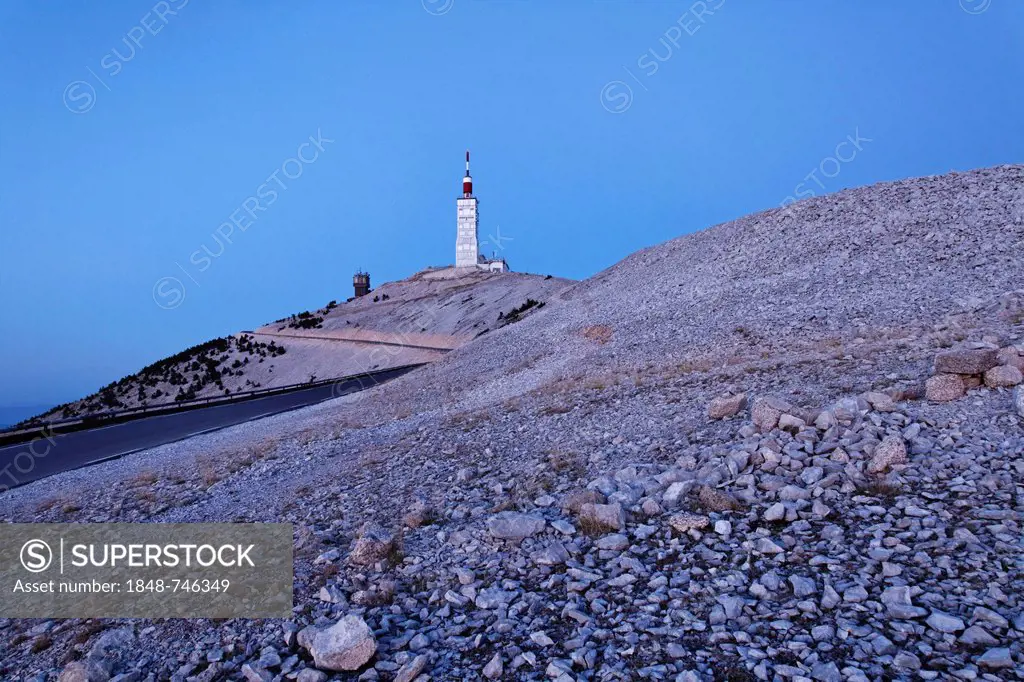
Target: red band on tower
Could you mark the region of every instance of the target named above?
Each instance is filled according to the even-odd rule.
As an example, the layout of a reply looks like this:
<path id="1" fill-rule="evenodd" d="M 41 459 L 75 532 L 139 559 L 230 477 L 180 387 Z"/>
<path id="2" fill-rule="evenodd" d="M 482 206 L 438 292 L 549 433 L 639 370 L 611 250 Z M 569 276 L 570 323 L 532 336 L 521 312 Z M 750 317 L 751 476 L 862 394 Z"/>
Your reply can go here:
<path id="1" fill-rule="evenodd" d="M 472 179 L 470 173 L 470 153 L 468 149 L 466 152 L 466 170 L 463 182 L 463 188 L 464 196 L 468 197 L 472 195 Z"/>

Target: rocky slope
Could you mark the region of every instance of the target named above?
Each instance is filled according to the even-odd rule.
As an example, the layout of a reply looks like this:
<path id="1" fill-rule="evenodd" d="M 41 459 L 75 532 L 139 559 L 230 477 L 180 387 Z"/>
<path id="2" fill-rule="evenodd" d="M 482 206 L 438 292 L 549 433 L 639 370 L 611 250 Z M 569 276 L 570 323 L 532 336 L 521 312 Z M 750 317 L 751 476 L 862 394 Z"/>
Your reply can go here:
<path id="1" fill-rule="evenodd" d="M 544 310 L 509 333 L 481 340 L 474 350 L 430 369 L 437 382 L 477 368 L 504 366 L 511 374 L 500 383 L 510 394 L 594 367 L 697 362 L 736 363 L 816 343 L 847 345 L 856 340 L 893 337 L 955 314 L 968 320 L 978 305 L 1022 286 L 1020 255 L 1024 246 L 1024 166 L 1007 166 L 865 187 L 801 202 L 786 210 L 770 210 L 643 250 L 567 290 Z"/>
<path id="2" fill-rule="evenodd" d="M 286 319 L 267 325 L 256 331 L 288 333 L 297 329 L 354 332 L 365 329 L 415 338 L 420 334 L 471 339 L 503 325 L 504 317 L 530 300 L 545 301 L 572 282 L 566 279 L 521 273 L 494 273 L 479 271 L 464 272 L 450 268 L 434 268 L 420 272 L 407 279 L 383 284 L 364 297 L 350 300 L 345 304 L 314 312 L 306 319 Z"/>
<path id="3" fill-rule="evenodd" d="M 0 635 L 12 643 L 0 656 L 4 679 L 46 679 L 60 672 L 157 680 L 391 679 L 728 680 L 1024 679 L 1024 388 L 1024 295 L 1020 254 L 1024 232 L 1024 168 L 1013 166 L 869 187 L 799 203 L 792 212 L 769 211 L 648 249 L 561 293 L 521 322 L 493 331 L 439 361 L 377 389 L 33 484 L 0 496 L 0 515 L 15 521 L 288 521 L 296 524 L 296 613 L 287 621 L 3 621 Z"/>
<path id="4" fill-rule="evenodd" d="M 434 268 L 397 282 L 385 283 L 367 296 L 338 304 L 332 301 L 322 309 L 300 313 L 248 332 L 206 342 L 159 361 L 80 400 L 53 409 L 36 419 L 58 419 L 206 397 L 228 396 L 238 392 L 303 383 L 413 363 L 432 362 L 481 335 L 520 319 L 570 284 L 570 280 L 520 273 L 459 272 L 451 268 Z"/>

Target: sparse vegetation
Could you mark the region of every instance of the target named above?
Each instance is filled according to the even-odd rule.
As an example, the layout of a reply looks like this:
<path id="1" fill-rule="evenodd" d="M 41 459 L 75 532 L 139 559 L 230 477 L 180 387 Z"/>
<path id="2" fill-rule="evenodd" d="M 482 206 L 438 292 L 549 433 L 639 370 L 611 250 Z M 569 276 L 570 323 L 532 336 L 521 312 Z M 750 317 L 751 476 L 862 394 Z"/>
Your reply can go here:
<path id="1" fill-rule="evenodd" d="M 72 643 L 81 645 L 89 641 L 92 637 L 105 629 L 103 623 L 98 620 L 89 620 L 80 628 L 76 629 L 75 634 L 72 639 Z"/>
<path id="2" fill-rule="evenodd" d="M 286 348 L 273 341 L 265 342 L 257 341 L 251 334 L 241 334 L 237 337 L 218 338 L 192 347 L 144 367 L 140 371 L 105 386 L 92 396 L 77 402 L 61 405 L 41 416 L 50 419 L 59 419 L 166 403 L 190 401 L 202 395 L 208 395 L 214 391 L 227 395 L 231 389 L 224 386 L 224 378 L 232 376 L 242 376 L 244 367 L 255 357 L 260 363 L 265 358 L 272 358 L 285 354 Z M 173 396 L 171 400 L 159 400 Z"/>
<path id="3" fill-rule="evenodd" d="M 613 330 L 607 325 L 600 324 L 586 327 L 583 331 L 583 337 L 598 344 L 603 345 L 609 342 L 612 338 L 613 334 Z"/>
<path id="4" fill-rule="evenodd" d="M 53 642 L 52 638 L 47 632 L 36 637 L 32 642 L 30 649 L 32 654 L 36 654 L 48 649 L 52 646 Z"/>
<path id="5" fill-rule="evenodd" d="M 577 518 L 580 531 L 585 535 L 591 538 L 599 537 L 605 534 L 608 529 L 603 525 L 591 518 L 587 517 Z"/>
<path id="6" fill-rule="evenodd" d="M 288 320 L 287 328 L 294 329 L 315 329 L 322 328 L 323 316 L 314 314 L 307 311 L 291 316 Z"/>
<path id="7" fill-rule="evenodd" d="M 550 450 L 547 456 L 551 469 L 558 474 L 571 480 L 578 480 L 586 475 L 585 458 L 580 453 L 561 450 Z"/>
<path id="8" fill-rule="evenodd" d="M 544 302 L 539 302 L 529 297 L 522 305 L 514 308 L 507 313 L 499 312 L 498 319 L 506 324 L 511 324 L 520 320 L 530 309 L 539 309 L 544 306 Z"/>

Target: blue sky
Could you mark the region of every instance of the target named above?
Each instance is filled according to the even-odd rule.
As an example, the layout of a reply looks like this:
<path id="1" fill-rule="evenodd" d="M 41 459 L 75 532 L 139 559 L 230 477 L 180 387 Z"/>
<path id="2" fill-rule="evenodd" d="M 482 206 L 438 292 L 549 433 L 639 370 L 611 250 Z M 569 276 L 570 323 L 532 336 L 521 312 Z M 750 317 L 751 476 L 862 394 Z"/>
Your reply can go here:
<path id="1" fill-rule="evenodd" d="M 43 3 L 11 0 L 0 5 L 0 43 L 5 95 L 0 115 L 0 210 L 0 405 L 55 403 L 78 397 L 181 348 L 351 295 L 351 273 L 366 267 L 376 283 L 403 278 L 427 265 L 452 263 L 463 152 L 471 147 L 484 250 L 500 249 L 514 269 L 583 279 L 643 247 L 805 195 L 893 179 L 1024 161 L 1024 3 L 999 0 L 818 1 L 430 0 L 289 2 L 176 0 Z"/>

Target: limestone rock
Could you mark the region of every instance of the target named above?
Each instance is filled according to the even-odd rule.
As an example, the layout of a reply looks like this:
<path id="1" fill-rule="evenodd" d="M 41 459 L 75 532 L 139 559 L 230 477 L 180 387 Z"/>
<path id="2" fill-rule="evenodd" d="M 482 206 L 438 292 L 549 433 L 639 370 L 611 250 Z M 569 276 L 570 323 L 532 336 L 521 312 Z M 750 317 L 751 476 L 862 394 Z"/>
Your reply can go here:
<path id="1" fill-rule="evenodd" d="M 982 374 L 998 364 L 998 350 L 989 348 L 975 349 L 961 348 L 938 353 L 935 359 L 935 373 L 960 374 Z"/>
<path id="2" fill-rule="evenodd" d="M 483 669 L 483 675 L 489 679 L 499 679 L 503 673 L 503 662 L 500 652 L 497 652 Z"/>
<path id="3" fill-rule="evenodd" d="M 977 625 L 972 625 L 966 629 L 959 638 L 960 642 L 969 646 L 996 646 L 1000 642 L 983 628 Z"/>
<path id="4" fill-rule="evenodd" d="M 817 429 L 822 431 L 826 431 L 834 426 L 838 423 L 835 416 L 831 410 L 823 410 L 815 419 L 814 424 Z"/>
<path id="5" fill-rule="evenodd" d="M 925 397 L 925 381 L 912 381 L 914 382 L 905 383 L 890 390 L 894 401 L 908 401 L 919 400 Z"/>
<path id="6" fill-rule="evenodd" d="M 817 589 L 816 583 L 812 578 L 796 575 L 791 575 L 789 579 L 794 595 L 798 598 L 805 598 L 816 593 Z"/>
<path id="7" fill-rule="evenodd" d="M 844 602 L 853 603 L 861 603 L 868 599 L 869 594 L 863 585 L 857 584 L 845 589 L 842 596 Z"/>
<path id="8" fill-rule="evenodd" d="M 668 523 L 672 528 L 681 533 L 685 533 L 691 530 L 698 530 L 706 528 L 710 522 L 708 517 L 700 514 L 684 513 L 673 514 L 669 519 Z"/>
<path id="9" fill-rule="evenodd" d="M 914 605 L 911 596 L 911 590 L 908 585 L 886 587 L 881 596 L 881 602 L 885 605 L 888 617 L 898 619 L 910 619 L 922 617 L 928 614 L 926 609 Z M 864 598 L 868 597 L 864 592 Z"/>
<path id="10" fill-rule="evenodd" d="M 530 633 L 530 639 L 539 646 L 546 647 L 554 645 L 554 641 L 543 631 Z"/>
<path id="11" fill-rule="evenodd" d="M 747 396 L 743 393 L 735 395 L 726 395 L 714 398 L 708 406 L 708 415 L 710 419 L 721 419 L 733 416 L 737 414 L 746 407 L 747 401 Z"/>
<path id="12" fill-rule="evenodd" d="M 844 679 L 837 665 L 831 662 L 818 662 L 811 668 L 811 678 L 819 682 L 840 682 Z"/>
<path id="13" fill-rule="evenodd" d="M 778 428 L 795 433 L 798 432 L 806 426 L 806 422 L 802 419 L 796 416 L 784 412 L 778 419 Z"/>
<path id="14" fill-rule="evenodd" d="M 390 580 L 382 580 L 378 584 L 373 586 L 369 589 L 356 591 L 352 595 L 352 603 L 362 606 L 377 606 L 391 602 L 394 597 L 397 586 L 395 582 Z"/>
<path id="15" fill-rule="evenodd" d="M 761 431 L 769 431 L 777 426 L 780 418 L 783 414 L 791 411 L 792 409 L 790 405 L 784 401 L 770 397 L 761 397 L 754 400 L 751 410 L 751 419 L 754 425 Z"/>
<path id="16" fill-rule="evenodd" d="M 690 480 L 686 481 L 677 481 L 670 484 L 663 494 L 662 498 L 664 503 L 670 507 L 678 506 L 683 498 L 691 492 L 695 486 L 695 481 Z"/>
<path id="17" fill-rule="evenodd" d="M 993 387 L 1012 387 L 1021 384 L 1024 379 L 1024 375 L 1017 367 L 1009 365 L 1001 365 L 992 368 L 984 373 L 984 382 L 986 386 Z"/>
<path id="18" fill-rule="evenodd" d="M 88 656 L 89 660 L 101 661 L 107 658 L 127 649 L 135 643 L 136 639 L 132 629 L 127 627 L 124 627 L 105 631 L 97 639 L 90 649 Z"/>
<path id="19" fill-rule="evenodd" d="M 773 522 L 783 520 L 786 515 L 786 508 L 781 502 L 777 502 L 769 507 L 763 514 L 762 518 L 766 521 Z"/>
<path id="20" fill-rule="evenodd" d="M 347 599 L 344 593 L 335 584 L 328 584 L 321 588 L 318 594 L 318 598 L 322 601 L 335 604 L 341 604 L 345 603 Z"/>
<path id="21" fill-rule="evenodd" d="M 542 549 L 535 552 L 531 555 L 531 559 L 538 565 L 551 566 L 565 563 L 570 558 L 570 554 L 562 543 L 555 542 Z"/>
<path id="22" fill-rule="evenodd" d="M 894 465 L 907 464 L 907 451 L 905 442 L 901 436 L 887 436 L 876 448 L 874 454 L 868 465 L 868 471 L 872 473 L 880 473 L 887 470 Z"/>
<path id="23" fill-rule="evenodd" d="M 965 629 L 965 624 L 960 618 L 934 609 L 926 621 L 929 626 L 936 630 L 946 633 L 953 633 L 961 631 Z"/>
<path id="24" fill-rule="evenodd" d="M 663 508 L 657 501 L 652 498 L 646 498 L 642 504 L 641 507 L 642 512 L 647 516 L 658 516 L 663 512 Z"/>
<path id="25" fill-rule="evenodd" d="M 496 587 L 480 590 L 474 601 L 475 605 L 479 608 L 488 610 L 495 609 L 508 604 L 516 597 L 515 593 Z"/>
<path id="26" fill-rule="evenodd" d="M 253 662 L 247 662 L 242 666 L 241 671 L 247 682 L 272 682 L 274 675 L 257 663 Z"/>
<path id="27" fill-rule="evenodd" d="M 939 374 L 928 379 L 925 385 L 925 398 L 930 401 L 935 402 L 946 402 L 955 400 L 965 395 L 966 391 L 966 387 L 963 378 L 956 374 Z"/>
<path id="28" fill-rule="evenodd" d="M 865 401 L 852 397 L 839 399 L 830 410 L 838 423 L 844 425 L 852 424 L 861 414 L 862 410 L 866 410 L 869 406 Z"/>
<path id="29" fill-rule="evenodd" d="M 595 545 L 599 550 L 614 551 L 621 551 L 625 549 L 630 545 L 629 540 L 626 535 L 619 533 L 604 535 L 596 541 Z"/>
<path id="30" fill-rule="evenodd" d="M 599 491 L 591 489 L 583 489 L 570 492 L 564 497 L 561 505 L 562 509 L 577 515 L 584 504 L 603 504 L 606 500 L 604 495 Z"/>
<path id="31" fill-rule="evenodd" d="M 318 631 L 312 638 L 309 649 L 315 664 L 320 669 L 336 671 L 356 671 L 369 661 L 375 653 L 377 646 L 373 633 L 361 617 L 348 614 L 331 627 Z"/>
<path id="32" fill-rule="evenodd" d="M 876 392 L 868 392 L 863 395 L 864 399 L 868 402 L 872 409 L 879 412 L 890 412 L 895 410 L 896 406 L 892 397 L 886 393 Z"/>
<path id="33" fill-rule="evenodd" d="M 978 665 L 983 668 L 992 669 L 1008 669 L 1014 667 L 1014 662 L 1009 647 L 991 648 L 978 658 Z"/>
<path id="34" fill-rule="evenodd" d="M 625 526 L 625 514 L 620 504 L 599 504 L 587 503 L 580 508 L 579 517 L 581 526 L 589 532 L 602 532 L 622 530 Z"/>
<path id="35" fill-rule="evenodd" d="M 754 550 L 762 554 L 767 554 L 771 555 L 783 553 L 785 550 L 777 544 L 771 538 L 761 536 L 757 538 L 754 543 Z"/>
<path id="36" fill-rule="evenodd" d="M 316 626 L 310 625 L 299 630 L 296 634 L 295 640 L 299 647 L 307 650 L 311 647 L 313 640 L 321 628 L 317 628 Z"/>
<path id="37" fill-rule="evenodd" d="M 424 525 L 428 525 L 434 521 L 436 514 L 434 510 L 426 500 L 422 499 L 416 499 L 410 506 L 409 510 L 403 518 L 403 523 L 410 528 L 418 528 Z"/>
<path id="38" fill-rule="evenodd" d="M 998 351 L 998 364 L 1012 366 L 1020 370 L 1024 371 L 1024 357 L 1014 346 L 1008 346 Z"/>
<path id="39" fill-rule="evenodd" d="M 413 682 L 423 671 L 428 661 L 428 657 L 422 654 L 417 656 L 400 668 L 394 679 L 394 682 Z"/>
<path id="40" fill-rule="evenodd" d="M 58 682 L 106 682 L 111 678 L 108 673 L 97 661 L 75 661 L 70 663 L 63 669 L 58 678 Z"/>
<path id="41" fill-rule="evenodd" d="M 1019 386 L 1015 390 L 1013 395 L 1014 401 L 1014 406 L 1016 410 L 1021 417 L 1024 417 L 1024 387 Z"/>
<path id="42" fill-rule="evenodd" d="M 737 510 L 741 508 L 740 502 L 733 496 L 727 492 L 707 485 L 703 485 L 698 490 L 698 498 L 702 507 L 708 511 L 719 512 Z"/>
<path id="43" fill-rule="evenodd" d="M 367 566 L 386 560 L 395 547 L 394 537 L 388 532 L 378 525 L 370 524 L 363 528 L 359 538 L 355 541 L 347 559 L 351 564 Z"/>
<path id="44" fill-rule="evenodd" d="M 515 512 L 501 512 L 490 517 L 487 521 L 487 528 L 492 536 L 499 539 L 520 540 L 524 539 L 542 531 L 546 522 L 541 516 Z"/>
<path id="45" fill-rule="evenodd" d="M 306 668 L 299 672 L 296 678 L 297 682 L 326 682 L 328 678 L 328 674 L 313 668 Z"/>

